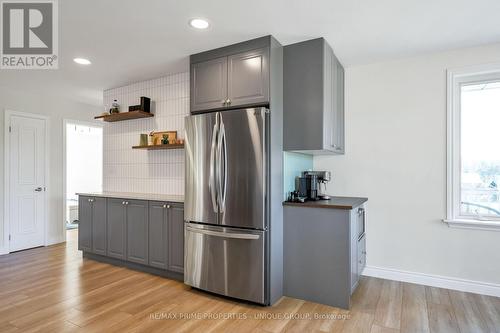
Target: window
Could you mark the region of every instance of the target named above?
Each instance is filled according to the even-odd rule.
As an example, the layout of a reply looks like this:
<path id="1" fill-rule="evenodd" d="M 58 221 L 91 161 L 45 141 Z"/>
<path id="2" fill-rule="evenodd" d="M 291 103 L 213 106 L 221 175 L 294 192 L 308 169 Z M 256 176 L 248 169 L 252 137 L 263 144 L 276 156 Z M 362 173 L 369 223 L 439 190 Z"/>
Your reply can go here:
<path id="1" fill-rule="evenodd" d="M 500 65 L 448 71 L 448 184 L 447 217 L 446 222 L 451 226 L 486 229 L 500 229 Z"/>

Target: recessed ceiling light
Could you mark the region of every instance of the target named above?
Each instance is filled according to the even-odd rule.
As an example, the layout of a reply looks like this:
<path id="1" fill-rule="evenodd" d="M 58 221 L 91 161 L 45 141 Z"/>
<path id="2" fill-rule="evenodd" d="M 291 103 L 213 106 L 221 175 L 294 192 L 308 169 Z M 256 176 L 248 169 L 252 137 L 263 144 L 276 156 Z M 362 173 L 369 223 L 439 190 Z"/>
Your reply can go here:
<path id="1" fill-rule="evenodd" d="M 73 59 L 75 63 L 82 65 L 90 65 L 91 63 L 91 61 L 87 59 L 83 58 L 75 58 Z"/>
<path id="2" fill-rule="evenodd" d="M 209 27 L 209 23 L 207 20 L 200 18 L 190 19 L 189 24 L 190 26 L 197 29 L 206 29 Z"/>

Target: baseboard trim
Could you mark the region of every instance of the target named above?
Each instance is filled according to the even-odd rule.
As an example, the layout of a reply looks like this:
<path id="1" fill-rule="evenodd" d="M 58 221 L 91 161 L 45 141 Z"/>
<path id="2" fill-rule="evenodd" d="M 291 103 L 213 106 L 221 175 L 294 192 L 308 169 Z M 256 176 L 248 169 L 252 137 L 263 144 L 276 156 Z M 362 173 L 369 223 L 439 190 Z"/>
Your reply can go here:
<path id="1" fill-rule="evenodd" d="M 491 296 L 500 297 L 500 284 L 491 283 L 457 278 L 406 271 L 379 267 L 371 266 L 366 266 L 363 272 L 363 275 L 385 279 L 412 283 L 429 286 L 461 291 Z"/>
<path id="2" fill-rule="evenodd" d="M 9 250 L 8 247 L 0 247 L 0 255 L 2 255 L 9 254 Z"/>

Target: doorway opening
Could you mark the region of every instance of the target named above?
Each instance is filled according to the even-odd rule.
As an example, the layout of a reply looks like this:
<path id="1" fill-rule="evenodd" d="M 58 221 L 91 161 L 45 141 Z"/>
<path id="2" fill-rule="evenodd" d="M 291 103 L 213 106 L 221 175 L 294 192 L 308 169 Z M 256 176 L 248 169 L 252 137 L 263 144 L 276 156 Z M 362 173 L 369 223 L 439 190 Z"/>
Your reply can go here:
<path id="1" fill-rule="evenodd" d="M 78 121 L 64 120 L 65 142 L 65 188 L 64 205 L 65 229 L 70 230 L 78 228 L 78 198 L 77 193 L 89 193 L 102 191 L 103 183 L 103 127 L 97 124 Z"/>

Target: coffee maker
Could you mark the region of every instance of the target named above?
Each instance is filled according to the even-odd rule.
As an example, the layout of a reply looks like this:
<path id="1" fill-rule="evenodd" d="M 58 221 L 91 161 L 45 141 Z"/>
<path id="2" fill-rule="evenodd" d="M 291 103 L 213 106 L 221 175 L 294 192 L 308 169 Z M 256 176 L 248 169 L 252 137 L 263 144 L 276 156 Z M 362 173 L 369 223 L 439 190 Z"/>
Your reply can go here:
<path id="1" fill-rule="evenodd" d="M 303 201 L 307 200 L 311 201 L 324 200 L 329 200 L 330 196 L 326 194 L 326 183 L 331 180 L 331 173 L 328 171 L 303 171 L 300 177 L 296 177 L 296 192 L 298 196 L 299 201 Z"/>

